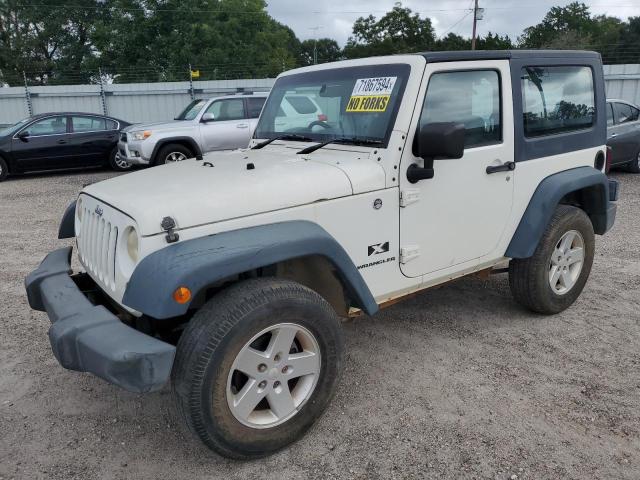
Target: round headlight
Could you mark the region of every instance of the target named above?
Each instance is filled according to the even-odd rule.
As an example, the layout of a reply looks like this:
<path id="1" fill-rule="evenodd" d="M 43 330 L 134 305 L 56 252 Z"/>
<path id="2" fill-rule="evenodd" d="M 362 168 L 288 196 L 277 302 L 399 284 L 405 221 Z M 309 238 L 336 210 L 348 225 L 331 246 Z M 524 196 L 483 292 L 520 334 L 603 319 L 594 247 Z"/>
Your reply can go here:
<path id="1" fill-rule="evenodd" d="M 82 198 L 78 198 L 76 205 L 76 213 L 78 220 L 82 221 Z"/>
<path id="2" fill-rule="evenodd" d="M 135 263 L 137 262 L 139 253 L 138 251 L 139 247 L 139 240 L 137 232 L 134 228 L 129 228 L 126 239 L 127 251 L 132 261 Z"/>

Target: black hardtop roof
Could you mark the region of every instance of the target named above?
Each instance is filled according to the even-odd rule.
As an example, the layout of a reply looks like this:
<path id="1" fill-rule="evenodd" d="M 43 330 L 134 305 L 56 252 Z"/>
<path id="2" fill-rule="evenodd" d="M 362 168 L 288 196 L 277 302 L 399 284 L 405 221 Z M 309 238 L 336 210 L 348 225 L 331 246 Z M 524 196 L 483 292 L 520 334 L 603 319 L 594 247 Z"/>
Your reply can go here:
<path id="1" fill-rule="evenodd" d="M 457 61 L 480 60 L 515 59 L 539 58 L 565 58 L 573 60 L 600 60 L 600 54 L 592 51 L 570 50 L 521 50 L 516 49 L 512 50 L 477 50 L 455 51 L 424 52 L 420 53 L 429 63 Z"/>

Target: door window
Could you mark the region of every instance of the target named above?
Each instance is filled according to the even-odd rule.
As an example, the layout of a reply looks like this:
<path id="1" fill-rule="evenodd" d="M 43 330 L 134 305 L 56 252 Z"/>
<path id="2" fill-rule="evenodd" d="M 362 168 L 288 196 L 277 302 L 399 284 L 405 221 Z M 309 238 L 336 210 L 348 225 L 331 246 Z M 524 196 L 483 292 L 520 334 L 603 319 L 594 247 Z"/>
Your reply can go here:
<path id="1" fill-rule="evenodd" d="M 248 113 L 248 118 L 258 118 L 266 99 L 265 97 L 247 97 Z"/>
<path id="2" fill-rule="evenodd" d="M 239 98 L 237 99 L 227 99 L 214 101 L 210 106 L 205 113 L 213 113 L 214 117 L 214 121 L 222 121 L 237 120 L 245 118 L 244 110 L 243 99 Z"/>
<path id="3" fill-rule="evenodd" d="M 619 124 L 637 121 L 639 117 L 639 110 L 627 104 L 617 102 L 613 104 L 616 116 L 617 122 Z"/>
<path id="4" fill-rule="evenodd" d="M 588 128 L 593 125 L 595 117 L 595 107 L 592 68 L 575 66 L 541 67 L 535 67 L 527 67 L 522 70 L 521 79 L 524 130 L 527 137 L 536 137 Z"/>
<path id="5" fill-rule="evenodd" d="M 498 143 L 502 141 L 501 113 L 500 80 L 498 73 L 493 70 L 478 70 L 476 71 L 464 71 L 435 73 L 430 78 L 420 119 L 420 128 L 428 123 L 445 122 L 453 122 L 465 124 L 465 148 Z"/>
<path id="6" fill-rule="evenodd" d="M 39 120 L 26 128 L 23 132 L 27 132 L 30 137 L 39 136 L 61 134 L 65 134 L 67 131 L 67 117 L 58 116 L 54 117 L 50 117 Z"/>
<path id="7" fill-rule="evenodd" d="M 83 132 L 102 131 L 106 129 L 105 124 L 105 119 L 97 117 L 77 116 L 72 117 L 72 131 L 76 133 Z"/>

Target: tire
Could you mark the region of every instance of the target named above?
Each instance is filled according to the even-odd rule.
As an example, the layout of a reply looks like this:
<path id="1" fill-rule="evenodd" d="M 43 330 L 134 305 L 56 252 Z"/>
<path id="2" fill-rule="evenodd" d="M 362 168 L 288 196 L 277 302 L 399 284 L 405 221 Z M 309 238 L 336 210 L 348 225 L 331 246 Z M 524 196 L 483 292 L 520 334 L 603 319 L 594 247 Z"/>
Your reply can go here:
<path id="1" fill-rule="evenodd" d="M 532 257 L 524 259 L 512 259 L 509 265 L 509 281 L 511 291 L 516 301 L 532 311 L 543 314 L 553 314 L 561 312 L 573 304 L 582 291 L 590 273 L 594 256 L 595 243 L 593 225 L 584 211 L 576 207 L 559 204 Z M 578 248 L 582 247 L 582 261 L 580 266 Z M 572 253 L 563 253 L 568 246 Z"/>
<path id="2" fill-rule="evenodd" d="M 634 160 L 628 163 L 627 166 L 627 170 L 632 173 L 636 174 L 640 174 L 640 150 L 639 150 L 636 155 Z"/>
<path id="3" fill-rule="evenodd" d="M 113 170 L 118 171 L 127 171 L 131 169 L 132 165 L 125 161 L 120 159 L 118 149 L 119 148 L 115 147 L 110 154 L 109 159 L 109 165 Z"/>
<path id="4" fill-rule="evenodd" d="M 0 158 L 0 182 L 5 180 L 7 177 L 9 172 L 7 163 L 6 162 L 1 156 Z"/>
<path id="5" fill-rule="evenodd" d="M 259 458 L 278 451 L 302 436 L 322 414 L 332 397 L 339 380 L 343 362 L 343 335 L 338 317 L 330 305 L 314 291 L 294 282 L 270 278 L 248 280 L 234 285 L 214 296 L 195 314 L 179 340 L 171 380 L 177 408 L 190 430 L 208 447 L 223 456 L 238 459 Z M 283 338 L 292 329 L 297 329 L 294 342 L 283 341 L 282 345 L 291 345 L 292 349 L 280 358 L 268 343 L 273 339 Z M 237 393 L 243 388 L 262 399 L 249 414 L 242 410 Z M 280 406 L 280 411 L 272 406 L 271 399 L 294 398 L 295 409 L 289 413 L 282 402 L 272 404 Z M 295 351 L 304 350 L 314 365 L 295 363 Z M 244 364 L 245 356 L 238 354 L 247 351 L 249 345 L 263 354 L 256 358 L 254 349 Z M 254 381 L 240 372 L 240 368 L 254 372 Z M 304 366 L 314 374 L 296 377 Z M 293 394 L 288 397 L 277 395 L 289 393 L 289 386 Z M 274 333 L 259 335 L 269 329 Z M 280 386 L 276 385 L 278 378 L 282 379 Z M 283 377 L 286 370 L 290 377 Z"/>
<path id="6" fill-rule="evenodd" d="M 158 152 L 154 161 L 154 165 L 161 165 L 185 160 L 191 158 L 194 156 L 190 149 L 180 144 L 168 144 L 163 146 L 162 146 Z"/>

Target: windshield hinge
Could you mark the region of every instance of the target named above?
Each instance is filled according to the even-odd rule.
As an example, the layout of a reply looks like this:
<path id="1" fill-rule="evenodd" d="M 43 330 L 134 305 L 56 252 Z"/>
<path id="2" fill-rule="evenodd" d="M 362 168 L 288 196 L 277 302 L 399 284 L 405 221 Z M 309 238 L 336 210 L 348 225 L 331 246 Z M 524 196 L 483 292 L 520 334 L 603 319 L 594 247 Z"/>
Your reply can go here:
<path id="1" fill-rule="evenodd" d="M 161 223 L 161 228 L 167 232 L 167 234 L 165 237 L 167 243 L 176 243 L 179 239 L 179 235 L 174 232 L 176 225 L 175 221 L 172 217 L 168 216 L 164 217 Z"/>
<path id="2" fill-rule="evenodd" d="M 400 252 L 400 263 L 405 264 L 414 259 L 420 257 L 420 247 L 417 245 L 409 245 L 401 247 Z"/>

